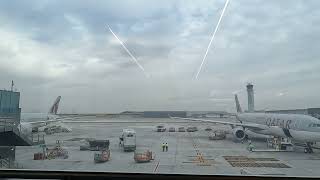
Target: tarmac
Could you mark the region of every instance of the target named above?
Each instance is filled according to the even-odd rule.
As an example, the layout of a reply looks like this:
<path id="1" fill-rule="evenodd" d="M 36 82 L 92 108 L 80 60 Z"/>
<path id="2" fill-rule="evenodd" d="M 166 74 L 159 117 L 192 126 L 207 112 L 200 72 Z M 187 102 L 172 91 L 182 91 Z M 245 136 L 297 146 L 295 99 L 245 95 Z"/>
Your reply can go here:
<path id="1" fill-rule="evenodd" d="M 209 175 L 213 174 L 224 175 L 261 175 L 294 176 L 320 176 L 320 151 L 316 149 L 314 154 L 305 154 L 302 148 L 296 147 L 294 152 L 251 152 L 247 150 L 248 143 L 235 142 L 231 133 L 227 134 L 227 138 L 223 140 L 209 140 L 209 134 L 205 129 L 209 126 L 214 130 L 225 130 L 230 132 L 231 128 L 227 126 L 206 123 L 190 122 L 165 118 L 133 118 L 128 116 L 122 117 L 70 117 L 64 123 L 73 129 L 71 133 L 57 133 L 45 136 L 46 147 L 55 147 L 57 139 L 61 142 L 62 146 L 68 150 L 69 159 L 33 160 L 33 153 L 42 152 L 42 148 L 39 146 L 16 147 L 16 162 L 24 169 L 59 170 L 86 171 L 113 172 L 152 173 L 171 174 L 196 174 Z M 154 160 L 148 163 L 136 163 L 133 158 L 134 152 L 124 152 L 119 145 L 119 138 L 123 128 L 133 128 L 136 132 L 136 138 L 137 149 L 142 150 L 151 150 L 155 156 Z M 106 139 L 110 140 L 111 159 L 108 162 L 96 164 L 93 160 L 95 151 L 80 151 L 80 145 L 84 145 L 87 138 Z M 168 132 L 169 127 L 184 127 L 186 128 L 192 126 L 198 126 L 198 132 Z M 252 141 L 256 149 L 267 149 L 267 142 L 263 139 Z M 155 126 L 161 123 L 167 127 L 167 132 L 155 132 Z M 168 143 L 169 147 L 167 152 L 162 152 L 161 143 Z M 214 120 L 230 121 L 234 120 L 230 118 L 218 118 Z"/>

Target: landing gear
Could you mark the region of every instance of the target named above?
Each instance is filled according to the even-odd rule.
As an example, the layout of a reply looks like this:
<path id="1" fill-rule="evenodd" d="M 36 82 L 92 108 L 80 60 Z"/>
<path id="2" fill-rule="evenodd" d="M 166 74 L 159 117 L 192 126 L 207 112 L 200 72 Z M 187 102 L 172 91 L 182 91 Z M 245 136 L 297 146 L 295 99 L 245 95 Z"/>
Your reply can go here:
<path id="1" fill-rule="evenodd" d="M 305 148 L 304 151 L 304 153 L 313 153 L 313 150 L 308 148 Z"/>
<path id="2" fill-rule="evenodd" d="M 313 153 L 313 149 L 312 148 L 311 143 L 306 143 L 306 148 L 304 150 L 305 153 Z"/>
<path id="3" fill-rule="evenodd" d="M 309 149 L 307 148 L 305 148 L 304 151 L 304 153 L 309 153 Z"/>

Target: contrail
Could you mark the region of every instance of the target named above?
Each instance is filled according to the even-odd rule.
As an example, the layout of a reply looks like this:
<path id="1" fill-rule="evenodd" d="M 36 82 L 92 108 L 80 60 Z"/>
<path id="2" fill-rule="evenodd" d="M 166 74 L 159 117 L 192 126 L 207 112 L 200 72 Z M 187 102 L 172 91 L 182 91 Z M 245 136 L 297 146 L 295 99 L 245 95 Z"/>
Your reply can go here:
<path id="1" fill-rule="evenodd" d="M 197 80 L 199 75 L 199 74 L 205 61 L 207 55 L 213 40 L 218 29 L 221 21 L 224 14 L 225 10 L 226 9 L 229 2 L 229 0 L 226 0 L 226 2 L 221 14 L 216 27 L 210 41 L 205 54 L 204 56 L 201 64 L 195 77 Z"/>
<path id="2" fill-rule="evenodd" d="M 147 78 L 149 77 L 147 73 L 146 73 L 144 68 L 143 67 L 132 54 L 126 47 L 124 44 L 117 36 L 112 30 L 108 24 L 108 27 L 110 31 L 113 35 L 120 43 L 122 46 L 131 57 L 132 59 L 143 72 Z"/>

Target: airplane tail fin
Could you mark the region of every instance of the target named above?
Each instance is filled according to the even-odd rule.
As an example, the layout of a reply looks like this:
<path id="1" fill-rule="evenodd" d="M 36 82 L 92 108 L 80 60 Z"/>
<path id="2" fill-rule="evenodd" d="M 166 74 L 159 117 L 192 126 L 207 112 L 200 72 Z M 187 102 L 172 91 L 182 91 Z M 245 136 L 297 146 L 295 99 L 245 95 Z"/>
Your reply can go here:
<path id="1" fill-rule="evenodd" d="M 235 96 L 236 109 L 238 113 L 242 113 L 242 111 L 238 98 L 236 93 Z"/>
<path id="2" fill-rule="evenodd" d="M 49 114 L 57 114 L 58 109 L 60 100 L 61 98 L 61 96 L 58 96 L 54 102 L 54 104 L 50 107 L 49 112 Z"/>

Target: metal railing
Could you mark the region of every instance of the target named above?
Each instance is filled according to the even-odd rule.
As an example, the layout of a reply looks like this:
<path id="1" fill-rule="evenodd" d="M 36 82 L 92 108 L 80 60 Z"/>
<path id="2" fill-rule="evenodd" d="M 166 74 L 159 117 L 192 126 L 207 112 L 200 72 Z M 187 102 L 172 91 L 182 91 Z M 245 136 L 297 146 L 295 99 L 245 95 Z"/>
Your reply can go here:
<path id="1" fill-rule="evenodd" d="M 41 135 L 39 134 L 36 135 L 36 137 L 35 139 L 33 134 L 32 133 L 31 138 L 31 139 L 34 144 L 44 144 L 45 140 L 44 142 L 44 134 Z"/>
<path id="2" fill-rule="evenodd" d="M 9 158 L 4 158 L 0 159 L 0 169 L 7 169 L 11 168 L 18 169 L 23 169 L 23 166 L 17 162 Z"/>
<path id="3" fill-rule="evenodd" d="M 0 168 L 10 168 L 10 159 L 8 158 L 2 158 L 4 159 L 0 159 Z"/>

